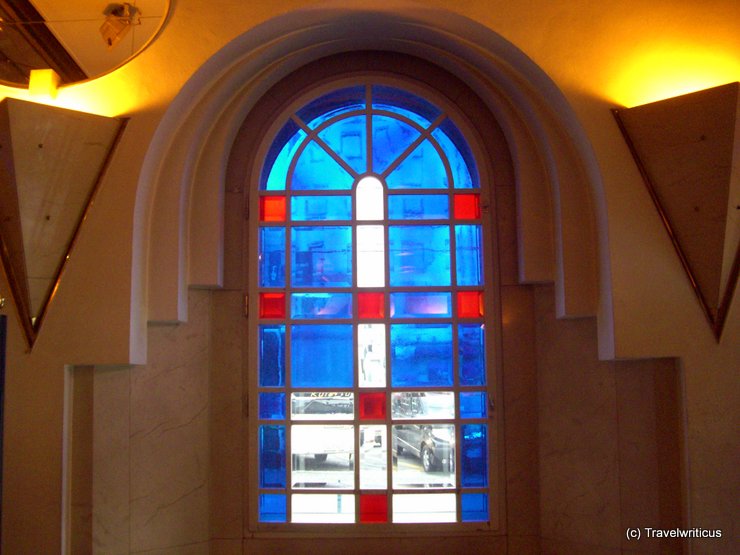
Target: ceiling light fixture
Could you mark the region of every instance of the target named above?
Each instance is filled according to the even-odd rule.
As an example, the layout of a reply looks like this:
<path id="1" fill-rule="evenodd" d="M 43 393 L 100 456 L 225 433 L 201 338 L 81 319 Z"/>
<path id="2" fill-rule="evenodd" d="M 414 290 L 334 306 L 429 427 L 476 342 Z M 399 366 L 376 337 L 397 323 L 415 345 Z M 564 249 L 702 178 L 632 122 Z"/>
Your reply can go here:
<path id="1" fill-rule="evenodd" d="M 60 82 L 60 76 L 52 69 L 30 69 L 29 85 L 28 87 L 30 95 L 36 97 L 45 97 L 51 99 L 56 98 L 58 89 Z"/>
<path id="2" fill-rule="evenodd" d="M 141 17 L 142 13 L 140 9 L 129 3 L 110 3 L 103 12 L 106 17 L 100 28 L 100 32 L 103 39 L 107 45 L 109 50 L 116 46 L 132 26 L 141 25 Z"/>

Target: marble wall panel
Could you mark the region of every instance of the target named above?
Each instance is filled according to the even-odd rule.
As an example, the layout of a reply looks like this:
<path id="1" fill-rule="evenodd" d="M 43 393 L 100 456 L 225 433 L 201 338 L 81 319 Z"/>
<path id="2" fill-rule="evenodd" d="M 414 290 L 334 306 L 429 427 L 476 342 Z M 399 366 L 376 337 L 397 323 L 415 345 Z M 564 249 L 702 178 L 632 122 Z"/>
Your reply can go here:
<path id="1" fill-rule="evenodd" d="M 505 555 L 507 551 L 505 536 L 455 536 L 441 537 L 431 534 L 409 537 L 387 538 L 379 537 L 336 538 L 246 538 L 243 545 L 243 552 L 252 555 L 283 555 L 287 553 L 294 555 L 314 555 L 318 554 L 337 555 L 364 555 L 380 553 L 385 554 L 414 555 L 428 555 L 432 553 L 443 555 L 464 554 L 489 555 Z"/>
<path id="2" fill-rule="evenodd" d="M 210 555 L 209 546 L 209 542 L 198 542 L 191 544 L 177 545 L 159 549 L 147 550 L 141 554 L 149 555 Z"/>
<path id="3" fill-rule="evenodd" d="M 498 234 L 498 264 L 499 278 L 502 285 L 518 285 L 519 281 L 518 276 L 517 226 L 516 213 L 516 191 L 514 187 L 498 186 L 495 188 L 496 216 L 496 223 Z"/>
<path id="4" fill-rule="evenodd" d="M 651 368 L 644 364 L 623 362 L 617 364 L 616 374 L 618 403 L 621 507 L 622 523 L 629 527 L 654 526 L 659 514 L 659 495 L 657 445 L 655 441 L 656 431 L 656 417 L 654 407 L 654 376 Z M 626 536 L 622 540 L 624 549 L 629 547 Z M 639 496 L 629 495 L 634 492 L 642 492 Z M 653 543 L 648 540 L 640 543 Z"/>
<path id="5" fill-rule="evenodd" d="M 210 543 L 210 555 L 242 555 L 242 545 L 243 541 L 240 537 L 239 539 L 212 539 Z"/>
<path id="6" fill-rule="evenodd" d="M 685 413 L 684 372 L 681 362 L 673 359 L 661 359 L 654 361 L 654 392 L 656 421 L 657 465 L 659 472 L 658 482 L 659 498 L 659 511 L 661 527 L 668 529 L 688 526 L 688 513 L 687 464 L 686 458 L 687 432 Z M 691 551 L 688 542 L 666 539 L 661 542 L 660 546 L 663 551 L 686 553 Z M 738 551 L 730 547 L 730 552 Z"/>
<path id="7" fill-rule="evenodd" d="M 597 554 L 624 553 L 647 554 L 687 552 L 685 543 L 669 540 L 643 539 L 631 542 L 626 536 L 626 529 L 648 527 L 668 529 L 681 527 L 682 503 L 682 445 L 681 386 L 676 361 L 669 359 L 603 362 L 597 359 L 595 320 L 591 319 L 555 320 L 552 288 L 542 286 L 536 291 L 540 471 L 542 553 Z"/>
<path id="8" fill-rule="evenodd" d="M 67 428 L 68 469 L 66 486 L 68 498 L 67 516 L 69 537 L 66 543 L 71 553 L 83 555 L 92 553 L 93 488 L 91 479 L 94 461 L 93 453 L 94 375 L 94 366 L 79 366 L 67 369 L 71 385 L 71 395 Z"/>
<path id="9" fill-rule="evenodd" d="M 507 534 L 507 554 L 526 555 L 541 555 L 541 542 L 539 534 L 535 535 L 527 536 Z"/>
<path id="10" fill-rule="evenodd" d="M 242 260 L 245 252 L 243 239 L 244 221 L 244 197 L 242 192 L 227 191 L 225 195 L 224 208 L 224 222 L 223 289 L 228 290 L 237 290 L 242 291 L 244 287 L 245 273 L 243 269 Z"/>
<path id="11" fill-rule="evenodd" d="M 93 465 L 92 480 L 93 515 L 92 532 L 93 552 L 109 555 L 122 555 L 130 552 L 130 518 L 129 505 L 130 467 L 130 432 L 129 428 L 130 412 L 130 367 L 96 367 L 94 375 Z"/>
<path id="12" fill-rule="evenodd" d="M 131 375 L 131 549 L 133 553 L 157 549 L 171 549 L 176 546 L 193 546 L 208 541 L 208 418 L 209 414 L 208 377 L 210 358 L 210 335 L 211 293 L 203 290 L 190 290 L 188 322 L 174 326 L 151 326 L 149 332 L 149 361 L 147 365 L 134 368 Z"/>
<path id="13" fill-rule="evenodd" d="M 740 351 L 737 340 L 740 335 L 740 318 L 730 318 L 721 340 L 730 346 L 735 339 L 735 351 L 698 354 L 692 359 L 686 359 L 684 364 L 686 401 L 687 439 L 691 478 L 689 488 L 691 515 L 691 525 L 709 530 L 722 530 L 722 537 L 717 539 L 694 539 L 690 541 L 692 555 L 734 555 L 740 552 L 740 473 L 738 469 L 740 458 L 740 443 L 737 438 L 740 427 L 740 381 L 737 376 L 740 365 Z M 738 294 L 736 293 L 734 310 L 740 309 Z"/>
<path id="14" fill-rule="evenodd" d="M 678 384 L 676 364 L 672 359 L 640 361 L 620 361 L 615 363 L 617 383 L 619 434 L 621 511 L 621 529 L 646 527 L 669 529 L 681 527 L 681 481 L 678 425 L 682 422 L 675 403 Z M 637 550 L 641 553 L 682 553 L 682 542 L 674 539 L 661 539 L 642 537 L 639 541 L 629 540 L 623 533 L 622 546 L 625 550 Z"/>
<path id="15" fill-rule="evenodd" d="M 215 291 L 213 295 L 212 357 L 210 383 L 210 498 L 210 533 L 212 538 L 227 539 L 240 539 L 242 535 L 242 469 L 244 458 L 242 421 L 242 342 L 246 320 L 243 313 L 242 291 Z"/>
<path id="16" fill-rule="evenodd" d="M 609 547 L 573 541 L 549 538 L 543 538 L 543 543 L 540 555 L 624 555 L 620 548 Z"/>
<path id="17" fill-rule="evenodd" d="M 612 363 L 598 362 L 595 319 L 554 320 L 554 293 L 551 287 L 538 287 L 535 293 L 538 378 L 541 527 L 543 551 L 551 553 L 568 551 L 552 551 L 555 542 L 563 541 L 585 546 L 583 552 L 596 553 L 595 549 L 619 550 L 621 545 L 617 403 L 614 369 Z"/>
<path id="18" fill-rule="evenodd" d="M 533 288 L 522 286 L 504 286 L 501 291 L 503 330 L 503 407 L 505 446 L 506 490 L 506 531 L 512 543 L 516 537 L 529 538 L 539 535 L 538 418 L 537 405 L 537 373 L 535 343 Z M 520 539 L 523 550 L 527 539 Z M 518 547 L 514 552 L 520 552 Z"/>

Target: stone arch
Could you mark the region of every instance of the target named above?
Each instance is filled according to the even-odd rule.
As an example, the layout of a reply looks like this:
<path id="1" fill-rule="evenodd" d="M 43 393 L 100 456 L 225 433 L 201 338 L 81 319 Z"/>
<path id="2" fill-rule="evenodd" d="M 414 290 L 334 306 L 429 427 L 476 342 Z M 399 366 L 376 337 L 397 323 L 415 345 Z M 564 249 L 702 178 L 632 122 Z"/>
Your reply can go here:
<path id="1" fill-rule="evenodd" d="M 168 108 L 154 136 L 140 173 L 135 210 L 132 276 L 131 359 L 146 359 L 146 322 L 175 322 L 187 319 L 187 287 L 192 286 L 219 287 L 223 278 L 223 201 L 227 164 L 235 136 L 249 111 L 271 86 L 300 66 L 329 55 L 358 50 L 381 50 L 412 55 L 440 66 L 466 83 L 483 101 L 498 120 L 510 147 L 516 172 L 520 281 L 525 282 L 555 282 L 557 314 L 562 317 L 598 314 L 602 357 L 613 354 L 610 275 L 607 247 L 607 221 L 601 179 L 590 143 L 565 97 L 542 70 L 513 45 L 485 26 L 454 13 L 404 4 L 390 8 L 344 7 L 329 6 L 295 11 L 263 23 L 231 41 L 194 74 Z"/>

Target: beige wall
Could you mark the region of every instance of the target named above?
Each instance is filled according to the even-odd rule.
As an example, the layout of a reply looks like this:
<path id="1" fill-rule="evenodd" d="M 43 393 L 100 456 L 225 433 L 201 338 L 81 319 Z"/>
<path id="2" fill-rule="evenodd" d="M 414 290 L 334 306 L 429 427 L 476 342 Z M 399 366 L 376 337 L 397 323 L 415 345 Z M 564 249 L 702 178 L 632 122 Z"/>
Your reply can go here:
<path id="1" fill-rule="evenodd" d="M 622 533 L 629 526 L 680 527 L 681 503 L 679 376 L 675 361 L 598 362 L 594 319 L 556 321 L 552 288 L 503 285 L 503 390 L 505 450 L 503 490 L 506 504 L 503 526 L 507 534 L 499 539 L 447 538 L 449 552 L 473 549 L 481 553 L 573 553 L 596 554 L 681 552 L 680 542 L 652 540 L 630 545 Z M 133 368 L 75 368 L 79 386 L 74 387 L 76 411 L 94 410 L 94 416 L 73 433 L 72 488 L 78 497 L 93 496 L 93 511 L 79 510 L 69 538 L 81 553 L 227 553 L 269 553 L 313 553 L 319 546 L 328 553 L 364 553 L 377 548 L 377 540 L 295 540 L 243 539 L 247 474 L 245 396 L 241 347 L 245 325 L 240 291 L 191 291 L 192 314 L 189 324 L 150 328 L 150 364 Z M 424 554 L 440 541 L 427 538 L 381 540 L 385 549 Z M 29 544 L 9 542 L 8 553 Z"/>
<path id="2" fill-rule="evenodd" d="M 219 366 L 211 360 L 229 347 L 222 337 L 212 349 L 212 292 L 194 290 L 191 297 L 192 320 L 179 326 L 152 326 L 149 331 L 151 349 L 148 364 L 132 367 L 78 367 L 71 370 L 69 444 L 68 460 L 70 511 L 67 534 L 71 554 L 80 555 L 87 553 L 123 554 L 130 553 L 208 553 L 209 527 L 209 448 L 212 405 L 209 401 L 210 369 Z M 43 543 L 30 534 L 4 537 L 4 553 L 58 552 L 49 541 Z"/>
<path id="3" fill-rule="evenodd" d="M 740 79 L 740 5 L 730 0 L 695 2 L 622 0 L 609 3 L 537 0 L 532 2 L 474 1 L 453 4 L 439 0 L 408 4 L 416 8 L 448 9 L 476 21 L 520 49 L 550 77 L 572 107 L 593 148 L 604 188 L 591 199 L 604 205 L 606 248 L 600 251 L 601 295 L 610 292 L 609 308 L 613 314 L 614 355 L 619 358 L 677 357 L 682 380 L 679 395 L 685 420 L 686 480 L 690 525 L 722 529 L 727 539 L 721 544 L 695 542 L 696 553 L 737 552 L 737 500 L 740 487 L 737 470 L 738 386 L 740 315 L 736 301 L 731 308 L 721 344 L 715 342 L 609 112 L 610 107 L 639 99 L 640 87 L 658 76 L 665 82 L 683 82 L 707 69 L 703 87 Z M 151 138 L 169 105 L 192 74 L 232 39 L 272 18 L 315 3 L 298 0 L 279 2 L 221 2 L 218 9 L 205 9 L 199 0 L 180 0 L 161 37 L 142 55 L 123 68 L 95 81 L 59 90 L 55 104 L 110 115 L 125 115 L 132 119 L 90 215 L 33 352 L 28 353 L 11 304 L 4 310 L 10 317 L 6 395 L 2 539 L 5 552 L 55 553 L 61 542 L 64 367 L 69 364 L 124 365 L 147 362 L 146 366 L 107 375 L 111 392 L 145 383 L 169 332 L 164 328 L 150 330 L 149 362 L 133 351 L 132 323 L 143 313 L 131 291 L 142 264 L 133 241 L 135 206 L 153 184 L 137 180 Z M 596 384 L 604 403 L 620 406 L 620 395 L 641 393 L 639 364 L 623 372 L 613 365 L 600 365 L 593 350 L 588 378 L 610 380 L 613 385 Z M 538 367 L 539 412 L 566 402 L 566 393 L 574 393 L 568 359 L 560 362 L 547 389 L 547 368 Z M 129 524 L 131 547 L 148 545 L 145 534 L 163 524 L 133 479 L 129 487 L 142 494 Z M 576 517 L 570 512 L 553 513 L 543 504 L 541 532 L 554 541 L 575 541 Z M 147 411 L 138 416 L 131 412 L 131 442 L 127 447 L 112 445 L 112 450 L 130 449 L 130 461 L 159 445 L 147 445 Z M 595 437 L 583 431 L 582 443 L 597 445 L 610 464 L 626 454 L 625 447 L 608 446 L 605 428 Z M 608 503 L 601 508 L 613 516 L 625 509 L 614 500 L 614 490 L 628 478 L 610 471 Z M 201 448 L 214 418 L 192 420 L 193 436 L 180 438 L 186 448 L 195 436 Z M 618 412 L 604 412 L 594 407 L 606 427 L 621 438 Z M 613 528 L 600 544 L 582 533 L 579 540 L 614 550 L 621 546 Z M 150 488 L 165 488 L 155 470 L 140 466 Z M 541 477 L 543 501 L 559 478 L 557 473 Z M 681 62 L 678 76 L 661 75 L 670 65 L 671 52 Z M 206 541 L 203 529 L 189 527 L 184 536 L 195 542 Z M 197 302 L 190 304 L 190 325 L 203 325 Z M 141 402 L 160 411 L 165 423 L 168 408 L 142 396 Z M 406 4 L 391 2 L 365 3 L 380 10 Z M 29 98 L 25 92 L 1 88 L 0 95 Z M 0 295 L 10 297 L 5 277 L 0 273 Z M 549 432 L 539 427 L 540 457 Z M 124 502 L 115 497 L 100 502 L 102 508 Z M 647 70 L 638 67 L 641 57 L 654 60 Z M 637 85 L 621 87 L 630 75 L 637 76 Z M 535 532 L 526 526 L 518 531 L 523 539 Z M 193 399 L 200 410 L 205 393 Z M 552 521 L 563 522 L 564 528 L 553 530 Z M 624 384 L 620 377 L 629 374 L 635 379 Z M 200 480 L 197 467 L 188 480 Z M 555 461 L 541 467 L 554 472 Z M 585 506 L 589 516 L 598 508 Z M 538 324 L 538 332 L 553 331 Z M 122 420 L 108 413 L 111 422 Z"/>
<path id="4" fill-rule="evenodd" d="M 629 528 L 651 527 L 665 529 L 682 528 L 681 491 L 682 487 L 681 454 L 683 424 L 680 406 L 680 375 L 675 361 L 670 359 L 647 361 L 598 361 L 594 319 L 555 320 L 551 290 L 542 286 L 534 292 L 534 311 L 536 315 L 537 388 L 539 402 L 539 474 L 542 548 L 545 553 L 597 554 L 640 553 L 681 553 L 681 541 L 649 539 L 628 542 L 624 532 Z M 706 548 L 718 552 L 719 542 L 711 542 Z M 731 542 L 724 542 L 724 549 L 730 549 Z"/>

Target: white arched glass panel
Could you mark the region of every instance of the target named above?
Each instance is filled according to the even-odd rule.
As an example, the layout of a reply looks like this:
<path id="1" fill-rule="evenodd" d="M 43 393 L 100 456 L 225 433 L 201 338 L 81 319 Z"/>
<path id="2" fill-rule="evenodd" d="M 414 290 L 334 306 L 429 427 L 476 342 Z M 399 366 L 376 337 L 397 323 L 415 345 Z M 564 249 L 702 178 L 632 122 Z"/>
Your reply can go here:
<path id="1" fill-rule="evenodd" d="M 362 288 L 369 287 L 383 287 L 385 284 L 385 254 L 384 231 L 383 226 L 377 225 L 363 225 L 357 227 L 357 285 Z"/>
<path id="2" fill-rule="evenodd" d="M 358 183 L 356 188 L 357 220 L 366 221 L 375 221 L 382 220 L 384 216 L 384 195 L 383 186 L 379 179 L 371 176 L 368 176 L 361 179 Z"/>

